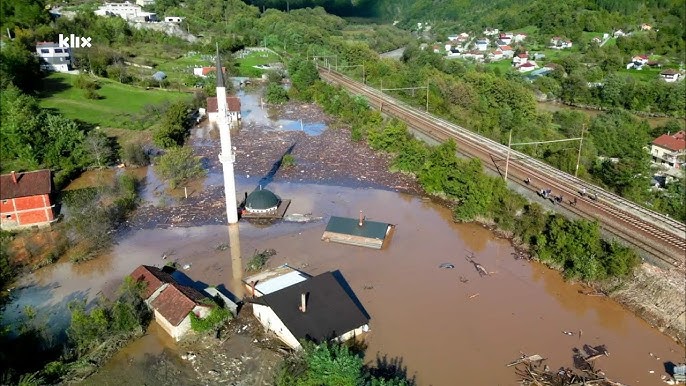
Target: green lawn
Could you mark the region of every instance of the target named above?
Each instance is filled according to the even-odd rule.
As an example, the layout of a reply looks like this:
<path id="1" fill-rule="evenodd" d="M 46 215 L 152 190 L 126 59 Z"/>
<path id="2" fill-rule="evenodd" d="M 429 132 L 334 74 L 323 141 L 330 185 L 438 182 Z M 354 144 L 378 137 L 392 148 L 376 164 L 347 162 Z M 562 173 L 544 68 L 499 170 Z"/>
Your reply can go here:
<path id="1" fill-rule="evenodd" d="M 268 51 L 254 51 L 243 58 L 238 58 L 237 60 L 239 64 L 239 76 L 260 77 L 265 71 L 252 66 L 281 62 L 281 58 L 273 53 Z"/>
<path id="2" fill-rule="evenodd" d="M 185 93 L 142 88 L 122 84 L 108 79 L 98 78 L 97 81 L 100 87 L 96 92 L 102 97 L 97 100 L 87 99 L 83 90 L 74 87 L 73 82 L 77 76 L 69 74 L 54 73 L 44 79 L 44 88 L 40 95 L 40 103 L 42 107 L 55 109 L 70 118 L 105 127 L 126 128 L 134 128 L 130 121 L 132 117 L 145 112 L 146 106 L 158 104 L 167 101 L 190 99 L 192 95 Z"/>
<path id="3" fill-rule="evenodd" d="M 628 75 L 638 80 L 647 81 L 651 80 L 658 79 L 660 75 L 659 74 L 665 69 L 660 69 L 648 68 L 648 66 L 644 66 L 643 70 L 639 70 L 629 69 L 623 68 L 617 71 L 618 74 L 624 75 Z"/>
<path id="4" fill-rule="evenodd" d="M 156 67 L 154 71 L 163 71 L 168 76 L 168 80 L 173 81 L 182 81 L 193 74 L 193 67 L 215 66 L 210 61 L 200 55 L 194 55 L 192 56 L 184 56 L 180 58 L 159 63 Z"/>
<path id="5" fill-rule="evenodd" d="M 513 71 L 512 62 L 510 59 L 504 59 L 502 60 L 485 64 L 486 67 L 493 68 L 499 68 L 500 70 L 500 74 L 504 74 L 509 71 Z"/>

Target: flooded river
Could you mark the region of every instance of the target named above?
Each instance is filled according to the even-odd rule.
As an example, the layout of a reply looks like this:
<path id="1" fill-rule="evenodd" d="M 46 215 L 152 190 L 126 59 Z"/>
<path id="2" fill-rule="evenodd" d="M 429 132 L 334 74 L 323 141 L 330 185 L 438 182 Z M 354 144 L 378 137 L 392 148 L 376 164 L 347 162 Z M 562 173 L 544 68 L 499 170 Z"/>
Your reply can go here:
<path id="1" fill-rule="evenodd" d="M 612 379 L 630 385 L 658 385 L 667 361 L 684 361 L 684 348 L 608 299 L 581 295 L 579 286 L 565 283 L 558 273 L 539 264 L 514 259 L 511 245 L 477 224 L 453 224 L 449 210 L 419 198 L 390 191 L 280 182 L 273 182 L 267 187 L 282 197 L 293 199 L 288 213 L 308 213 L 325 217 L 323 221 L 308 224 L 278 223 L 268 226 L 241 222 L 228 251 L 215 248 L 222 243 L 229 243 L 229 231 L 223 226 L 140 230 L 121 240 L 108 255 L 76 266 L 66 262 L 47 267 L 25 278 L 22 284 L 31 286 L 20 291 L 6 313 L 6 321 L 16 320 L 23 305 L 32 305 L 49 315 L 50 325 L 59 331 L 67 327 L 66 306 L 69 299 L 85 296 L 92 299 L 100 292 L 109 295 L 115 291 L 122 278 L 140 264 L 161 265 L 171 260 L 191 267 L 183 272 L 194 280 L 210 285 L 223 284 L 240 294 L 238 282 L 244 264 L 256 249 L 274 248 L 278 253 L 267 263 L 271 268 L 286 263 L 312 274 L 338 269 L 348 281 L 371 317 L 366 360 L 373 363 L 379 355 L 400 361 L 420 385 L 515 385 L 515 371 L 505 365 L 523 354 L 541 354 L 551 367 L 572 366 L 572 349 L 605 344 L 611 356 L 599 358 L 595 363 Z M 323 242 L 321 236 L 330 215 L 356 217 L 360 209 L 368 219 L 398 224 L 389 246 L 381 251 Z M 130 345 L 106 365 L 103 374 L 128 374 L 134 359 L 141 366 L 151 366 L 150 355 L 174 351 L 174 344 L 154 329 L 148 336 Z M 468 252 L 491 274 L 482 278 L 466 259 Z M 455 269 L 439 269 L 440 263 L 452 263 Z M 169 256 L 165 262 L 161 257 L 165 251 Z M 574 332 L 572 337 L 562 331 Z"/>

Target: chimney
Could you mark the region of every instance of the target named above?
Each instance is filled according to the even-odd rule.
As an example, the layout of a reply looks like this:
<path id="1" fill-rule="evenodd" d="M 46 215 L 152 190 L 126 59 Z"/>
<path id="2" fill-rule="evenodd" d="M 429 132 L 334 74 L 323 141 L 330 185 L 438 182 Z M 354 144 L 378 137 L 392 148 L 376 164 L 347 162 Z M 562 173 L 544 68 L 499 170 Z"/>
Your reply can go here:
<path id="1" fill-rule="evenodd" d="M 307 294 L 305 293 L 301 293 L 301 304 L 300 308 L 299 308 L 301 312 L 305 313 L 306 311 L 306 302 Z"/>
<path id="2" fill-rule="evenodd" d="M 360 209 L 359 218 L 358 226 L 362 227 L 363 226 L 364 216 L 363 218 L 363 213 Z"/>
<path id="3" fill-rule="evenodd" d="M 18 182 L 17 178 L 16 173 L 15 171 L 11 171 L 11 176 L 14 184 L 18 184 Z"/>

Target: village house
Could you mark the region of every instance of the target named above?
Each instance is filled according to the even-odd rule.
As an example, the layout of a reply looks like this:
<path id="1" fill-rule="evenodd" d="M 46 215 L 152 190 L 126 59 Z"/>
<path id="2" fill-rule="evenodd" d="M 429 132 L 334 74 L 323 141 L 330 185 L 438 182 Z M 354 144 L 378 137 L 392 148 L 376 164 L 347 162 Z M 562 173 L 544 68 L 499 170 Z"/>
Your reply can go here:
<path id="1" fill-rule="evenodd" d="M 512 62 L 513 66 L 518 67 L 527 62 L 528 60 L 528 53 L 519 53 L 518 55 L 514 56 Z"/>
<path id="2" fill-rule="evenodd" d="M 38 56 L 40 64 L 40 69 L 46 71 L 68 72 L 73 69 L 73 57 L 70 47 L 60 47 L 57 43 L 51 42 L 38 42 L 36 45 L 36 52 Z"/>
<path id="3" fill-rule="evenodd" d="M 514 33 L 512 40 L 516 43 L 520 43 L 524 41 L 527 37 L 529 35 L 522 33 L 516 33 L 515 35 Z"/>
<path id="4" fill-rule="evenodd" d="M 492 51 L 488 54 L 488 58 L 492 61 L 498 61 L 503 59 L 504 57 L 503 53 L 501 50 L 497 49 Z"/>
<path id="5" fill-rule="evenodd" d="M 512 43 L 512 38 L 513 40 L 514 35 L 510 33 L 500 33 L 498 36 L 498 40 L 499 40 L 505 44 L 508 45 Z"/>
<path id="6" fill-rule="evenodd" d="M 648 63 L 649 59 L 650 58 L 646 55 L 637 55 L 633 57 L 632 58 L 632 62 L 637 63 L 641 64 L 639 65 L 644 65 Z"/>
<path id="7" fill-rule="evenodd" d="M 12 229 L 18 229 L 33 226 L 45 226 L 55 221 L 54 206 L 51 200 L 53 189 L 52 175 L 49 169 L 18 173 L 13 171 L 8 174 L 0 175 L 0 228 L 7 230 Z"/>
<path id="8" fill-rule="evenodd" d="M 499 29 L 495 28 L 496 29 L 487 28 L 483 31 L 483 35 L 488 36 L 494 36 L 499 34 Z"/>
<path id="9" fill-rule="evenodd" d="M 482 39 L 480 39 L 476 40 L 475 44 L 475 48 L 479 51 L 484 51 L 488 50 L 489 40 L 484 38 Z"/>
<path id="10" fill-rule="evenodd" d="M 651 154 L 653 162 L 661 165 L 670 169 L 679 170 L 683 168 L 686 161 L 686 131 L 682 130 L 672 135 L 668 133 L 662 135 L 654 140 L 651 145 Z"/>
<path id="11" fill-rule="evenodd" d="M 216 67 L 197 67 L 193 68 L 193 74 L 196 76 L 203 77 L 203 78 L 207 77 L 210 73 L 216 72 Z M 226 68 L 222 66 L 222 73 L 226 75 Z"/>
<path id="12" fill-rule="evenodd" d="M 164 19 L 165 22 L 170 23 L 180 23 L 182 22 L 184 18 L 183 17 L 173 16 L 166 16 Z"/>
<path id="13" fill-rule="evenodd" d="M 537 64 L 533 61 L 528 61 L 516 67 L 519 72 L 522 73 L 529 72 L 534 70 L 537 68 Z"/>
<path id="14" fill-rule="evenodd" d="M 503 45 L 505 46 L 499 46 L 500 51 L 502 51 L 503 55 L 503 57 L 508 59 L 513 58 L 514 54 L 514 49 L 508 45 Z"/>
<path id="15" fill-rule="evenodd" d="M 666 69 L 660 73 L 661 78 L 666 82 L 675 82 L 679 80 L 681 75 L 680 72 L 674 69 Z"/>
<path id="16" fill-rule="evenodd" d="M 127 2 L 121 3 L 106 3 L 93 12 L 99 16 L 117 16 L 129 21 L 133 21 L 148 22 L 157 21 L 157 15 L 154 13 L 142 11 L 141 6 Z"/>
<path id="17" fill-rule="evenodd" d="M 564 49 L 571 48 L 573 44 L 571 40 L 567 40 L 560 37 L 552 37 L 550 41 L 550 45 L 549 47 L 553 49 Z"/>
<path id="18" fill-rule="evenodd" d="M 597 36 L 591 39 L 591 43 L 593 43 L 599 45 L 602 43 L 602 39 L 599 37 Z"/>
<path id="19" fill-rule="evenodd" d="M 237 125 L 241 117 L 241 103 L 239 98 L 235 96 L 227 96 L 228 114 L 229 121 L 230 125 Z M 216 123 L 218 118 L 218 110 L 217 97 L 210 97 L 206 99 L 207 103 L 207 107 L 206 111 L 209 123 Z"/>
<path id="20" fill-rule="evenodd" d="M 142 294 L 145 304 L 152 309 L 155 321 L 174 339 L 178 342 L 191 328 L 191 313 L 200 318 L 204 318 L 209 315 L 213 307 L 217 306 L 205 295 L 194 288 L 178 284 L 170 274 L 159 268 L 151 266 L 141 265 L 132 272 L 130 276 L 136 281 L 146 283 Z"/>
<path id="21" fill-rule="evenodd" d="M 298 283 L 311 278 L 311 275 L 291 267 L 287 263 L 276 268 L 264 271 L 245 278 L 242 281 L 245 286 L 247 294 L 252 297 L 260 297 Z"/>
<path id="22" fill-rule="evenodd" d="M 628 34 L 623 31 L 624 30 L 619 29 L 619 30 L 613 32 L 613 37 L 616 38 L 627 36 Z"/>
<path id="23" fill-rule="evenodd" d="M 300 349 L 303 340 L 319 343 L 333 340 L 343 342 L 369 331 L 368 323 L 370 318 L 354 296 L 346 291 L 347 285 L 339 272 L 326 272 L 313 277 L 307 277 L 299 273 L 291 274 L 287 279 L 282 276 L 263 282 L 261 296 L 248 299 L 253 308 L 253 313 L 267 331 L 271 332 L 291 348 Z M 278 282 L 271 289 L 268 284 L 274 280 Z"/>

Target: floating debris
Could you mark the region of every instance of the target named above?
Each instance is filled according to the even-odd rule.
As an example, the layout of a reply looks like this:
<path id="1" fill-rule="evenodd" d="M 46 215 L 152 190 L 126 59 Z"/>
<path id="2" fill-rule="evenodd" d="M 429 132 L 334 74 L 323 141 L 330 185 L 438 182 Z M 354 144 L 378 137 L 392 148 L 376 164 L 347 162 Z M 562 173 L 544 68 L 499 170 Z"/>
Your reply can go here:
<path id="1" fill-rule="evenodd" d="M 444 269 L 453 269 L 456 267 L 453 264 L 449 263 L 443 263 L 439 265 L 439 268 Z"/>

